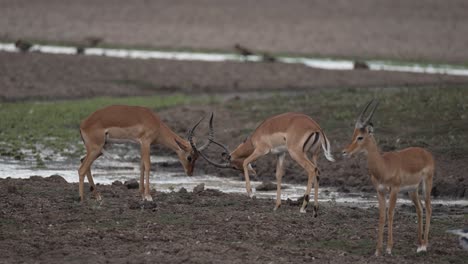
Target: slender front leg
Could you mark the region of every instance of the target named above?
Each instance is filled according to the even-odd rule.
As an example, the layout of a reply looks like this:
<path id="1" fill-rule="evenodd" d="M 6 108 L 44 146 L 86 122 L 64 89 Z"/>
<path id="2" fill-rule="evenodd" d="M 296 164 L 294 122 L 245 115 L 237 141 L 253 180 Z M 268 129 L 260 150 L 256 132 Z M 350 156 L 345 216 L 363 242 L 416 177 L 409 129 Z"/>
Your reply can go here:
<path id="1" fill-rule="evenodd" d="M 423 229 L 422 212 L 422 208 L 418 193 L 418 189 L 414 191 L 409 193 L 409 195 L 415 206 L 418 220 L 417 242 L 418 246 L 418 250 L 422 247 L 423 243 L 422 236 Z"/>
<path id="2" fill-rule="evenodd" d="M 146 180 L 146 181 L 144 189 L 144 200 L 151 201 L 152 201 L 152 198 L 150 192 L 150 185 L 149 181 L 150 171 L 150 144 L 147 144 L 142 142 L 141 147 L 141 158 L 144 165 L 144 172 Z"/>
<path id="3" fill-rule="evenodd" d="M 388 216 L 388 239 L 386 252 L 389 256 L 390 255 L 392 254 L 393 240 L 393 224 L 394 210 L 396 205 L 397 197 L 399 190 L 398 186 L 397 188 L 393 187 L 391 189 L 389 201 Z"/>
<path id="4" fill-rule="evenodd" d="M 244 175 L 246 183 L 246 188 L 248 196 L 252 198 L 253 197 L 252 190 L 250 182 L 249 171 L 249 164 L 257 159 L 262 156 L 266 154 L 266 152 L 262 152 L 258 150 L 261 148 L 257 147 L 253 153 L 248 157 L 244 160 L 243 165 Z"/>
<path id="5" fill-rule="evenodd" d="M 427 251 L 428 242 L 429 236 L 430 224 L 432 213 L 431 198 L 432 182 L 433 176 L 433 172 L 430 172 L 428 178 L 424 180 L 425 200 L 426 221 L 425 229 L 424 234 L 424 239 L 423 246 L 417 251 L 419 252 L 423 251 Z"/>
<path id="6" fill-rule="evenodd" d="M 379 190 L 377 192 L 378 197 L 379 209 L 379 215 L 378 232 L 377 247 L 375 252 L 375 256 L 380 256 L 383 246 L 383 241 L 384 227 L 386 218 L 386 206 L 385 193 Z"/>
<path id="7" fill-rule="evenodd" d="M 278 156 L 276 171 L 277 187 L 277 191 L 276 204 L 274 210 L 276 211 L 281 205 L 281 182 L 285 172 L 284 169 L 284 165 L 285 153 L 283 153 L 279 155 Z"/>
<path id="8" fill-rule="evenodd" d="M 145 181 L 145 168 L 143 160 L 143 158 L 141 158 L 140 165 L 140 183 L 139 188 L 140 194 L 143 201 L 145 198 L 145 184 L 144 179 Z"/>

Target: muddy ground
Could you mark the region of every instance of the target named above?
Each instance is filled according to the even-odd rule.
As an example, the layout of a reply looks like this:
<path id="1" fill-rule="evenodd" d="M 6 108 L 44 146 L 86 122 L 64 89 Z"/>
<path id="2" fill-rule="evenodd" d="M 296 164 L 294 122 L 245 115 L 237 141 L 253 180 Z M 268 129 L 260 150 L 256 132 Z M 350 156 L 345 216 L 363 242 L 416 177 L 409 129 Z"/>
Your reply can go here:
<path id="1" fill-rule="evenodd" d="M 84 205 L 77 202 L 78 185 L 64 182 L 60 177 L 34 178 L 27 180 L 0 179 L 0 263 L 107 263 L 221 263 L 294 263 L 315 261 L 321 263 L 464 263 L 468 255 L 457 247 L 456 238 L 444 232 L 448 229 L 468 226 L 467 208 L 435 206 L 428 254 L 416 255 L 416 215 L 412 206 L 400 206 L 396 214 L 394 256 L 373 258 L 378 214 L 376 208 L 362 209 L 322 202 L 318 218 L 311 213 L 301 214 L 294 202 L 283 202 L 283 207 L 274 214 L 271 200 L 250 200 L 246 196 L 226 194 L 209 189 L 199 193 L 152 193 L 156 203 L 140 204 L 138 192 L 119 185 L 98 186 L 105 199 L 101 204 L 89 198 Z M 462 1 L 340 1 L 331 6 L 323 1 L 270 1 L 263 3 L 216 1 L 192 2 L 127 1 L 91 3 L 87 1 L 62 2 L 56 1 L 3 1 L 0 10 L 0 38 L 4 40 L 23 38 L 57 42 L 80 43 L 87 37 L 101 37 L 104 45 L 230 50 L 236 42 L 263 51 L 364 58 L 373 57 L 408 60 L 467 63 L 467 34 L 461 34 L 466 28 L 466 3 Z M 468 78 L 462 77 L 387 72 L 318 70 L 299 65 L 221 62 L 217 63 L 152 60 L 128 60 L 112 58 L 39 54 L 35 53 L 15 54 L 0 52 L 0 101 L 76 99 L 103 96 L 164 95 L 177 93 L 219 96 L 228 102 L 278 92 L 295 93 L 366 87 L 467 87 Z M 161 111 L 160 115 L 176 132 L 184 134 L 189 126 L 202 115 L 215 111 L 218 122 L 229 119 L 217 128 L 217 138 L 232 148 L 262 121 L 247 118 L 256 108 L 247 108 L 244 116 L 237 116 L 221 104 L 179 106 Z M 437 166 L 434 195 L 448 197 L 468 197 L 468 182 L 465 173 L 468 169 L 467 152 L 452 156 L 435 151 Z M 363 158 L 330 163 L 320 158 L 321 186 L 337 186 L 342 191 L 372 191 Z M 258 179 L 274 180 L 274 157 L 268 157 L 257 162 Z M 289 160 L 284 182 L 306 183 L 304 172 Z M 226 177 L 242 177 L 237 172 L 216 169 L 199 160 L 196 173 L 212 173 Z M 336 155 L 347 141 L 348 137 L 333 137 L 333 148 Z M 166 148 L 155 148 L 162 155 L 171 154 Z M 165 169 L 182 170 L 178 167 Z"/>
<path id="2" fill-rule="evenodd" d="M 92 199 L 81 205 L 78 201 L 78 184 L 68 184 L 59 175 L 46 178 L 36 177 L 26 180 L 0 179 L 0 263 L 225 263 L 300 263 L 307 262 L 332 263 L 465 263 L 468 253 L 460 249 L 456 237 L 446 233 L 446 229 L 463 227 L 468 224 L 466 208 L 435 206 L 432 220 L 430 246 L 427 254 L 416 254 L 416 217 L 413 206 L 398 207 L 395 215 L 393 256 L 371 257 L 374 251 L 378 213 L 376 208 L 363 209 L 331 203 L 321 203 L 318 217 L 314 219 L 312 211 L 301 215 L 298 205 L 293 202 L 283 202 L 283 206 L 276 212 L 272 211 L 274 202 L 270 200 L 251 199 L 243 195 L 225 194 L 215 190 L 205 190 L 201 192 L 152 193 L 155 202 L 141 203 L 138 190 L 119 185 L 97 186 L 105 199 L 100 203 Z"/>
<path id="3" fill-rule="evenodd" d="M 161 60 L 133 60 L 88 56 L 50 55 L 35 53 L 0 53 L 0 97 L 5 101 L 74 99 L 100 96 L 167 95 L 177 93 L 199 96 L 208 95 L 216 95 L 221 99 L 221 103 L 210 105 L 186 105 L 174 107 L 158 112 L 163 120 L 176 132 L 184 135 L 191 124 L 202 116 L 215 112 L 216 138 L 233 150 L 262 120 L 248 117 L 256 112 L 255 107 L 251 106 L 241 109 L 229 109 L 224 106 L 233 101 L 241 101 L 257 97 L 262 98 L 279 93 L 292 94 L 336 90 L 338 94 L 341 89 L 371 87 L 408 87 L 464 87 L 468 85 L 468 77 L 360 70 L 348 71 L 331 71 L 315 69 L 299 65 L 270 63 L 210 62 L 188 62 Z M 337 164 L 326 161 L 321 155 L 319 166 L 322 171 L 321 186 L 338 186 L 344 191 L 358 191 L 373 192 L 363 159 L 340 160 Z M 461 197 L 468 197 L 468 182 L 464 173 L 468 168 L 468 157 L 466 153 L 453 157 L 444 152 L 434 152 L 437 163 L 434 194 L 438 196 Z M 258 175 L 252 179 L 274 181 L 275 157 L 271 156 L 262 159 L 257 162 Z M 302 169 L 288 157 L 286 174 L 283 181 L 305 184 L 308 178 Z M 210 173 L 222 176 L 244 178 L 237 171 L 216 169 L 200 159 L 197 164 L 197 173 Z M 340 151 L 348 142 L 350 134 L 342 131 L 336 135 L 329 135 L 335 156 L 340 157 Z M 163 155 L 174 155 L 170 150 L 155 148 L 154 152 Z M 297 106 L 292 105 L 287 111 L 299 111 Z M 313 118 L 321 118 L 320 113 Z"/>

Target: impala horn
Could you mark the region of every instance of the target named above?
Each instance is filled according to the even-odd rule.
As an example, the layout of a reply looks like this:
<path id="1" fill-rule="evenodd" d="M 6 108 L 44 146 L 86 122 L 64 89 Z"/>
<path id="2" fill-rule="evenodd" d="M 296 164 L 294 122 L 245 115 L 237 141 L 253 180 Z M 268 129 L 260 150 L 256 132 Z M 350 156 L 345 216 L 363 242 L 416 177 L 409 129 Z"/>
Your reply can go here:
<path id="1" fill-rule="evenodd" d="M 358 128 L 362 128 L 369 124 L 370 121 L 374 114 L 377 107 L 379 103 L 380 102 L 375 99 L 372 99 L 366 106 L 362 112 L 360 114 L 356 122 L 355 127 Z M 364 115 L 368 109 L 369 107 L 374 101 L 375 103 L 369 115 L 364 120 Z"/>
<path id="2" fill-rule="evenodd" d="M 212 123 L 213 119 L 213 113 L 211 114 L 210 123 L 210 132 L 208 142 L 203 145 L 202 147 L 198 148 L 196 146 L 193 141 L 193 135 L 195 130 L 203 119 L 203 118 L 197 123 L 195 125 L 189 132 L 188 139 L 193 150 L 194 150 L 209 163 L 217 167 L 222 168 L 229 168 L 231 167 L 229 162 L 222 163 L 218 163 L 209 159 L 202 151 L 208 147 L 210 143 L 213 143 L 223 148 L 228 153 L 230 153 L 226 146 L 222 144 L 215 141 L 214 140 L 214 135 Z"/>

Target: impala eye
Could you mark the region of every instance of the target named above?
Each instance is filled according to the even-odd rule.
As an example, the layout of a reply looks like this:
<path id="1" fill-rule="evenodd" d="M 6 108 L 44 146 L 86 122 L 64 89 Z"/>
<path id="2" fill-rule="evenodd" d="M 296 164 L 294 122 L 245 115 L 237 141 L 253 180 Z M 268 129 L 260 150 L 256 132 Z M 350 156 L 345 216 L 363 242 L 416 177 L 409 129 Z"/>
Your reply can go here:
<path id="1" fill-rule="evenodd" d="M 187 156 L 187 161 L 191 162 L 192 161 L 192 157 L 191 156 Z"/>
<path id="2" fill-rule="evenodd" d="M 360 136 L 356 138 L 358 139 L 356 140 L 360 141 L 364 139 L 364 137 Z"/>

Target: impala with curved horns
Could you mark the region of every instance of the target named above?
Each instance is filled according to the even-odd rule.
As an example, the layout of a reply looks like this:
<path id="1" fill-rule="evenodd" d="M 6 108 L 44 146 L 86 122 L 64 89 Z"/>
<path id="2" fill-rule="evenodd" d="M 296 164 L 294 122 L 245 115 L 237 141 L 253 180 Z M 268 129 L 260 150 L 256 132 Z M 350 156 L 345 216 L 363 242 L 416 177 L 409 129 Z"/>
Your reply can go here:
<path id="1" fill-rule="evenodd" d="M 80 124 L 80 133 L 86 149 L 86 156 L 81 159 L 81 165 L 78 171 L 79 175 L 79 192 L 81 201 L 85 200 L 83 188 L 85 175 L 87 176 L 90 188 L 97 200 L 101 200 L 101 196 L 97 191 L 90 169 L 93 162 L 104 153 L 104 148 L 107 143 L 128 141 L 139 143 L 141 147 L 140 178 L 139 190 L 143 200 L 152 201 L 149 182 L 150 170 L 150 146 L 153 144 L 161 144 L 173 150 L 177 155 L 185 171 L 188 176 L 192 176 L 195 163 L 198 157 L 198 152 L 192 148 L 190 143 L 173 132 L 159 117 L 156 113 L 152 112 L 149 108 L 137 106 L 115 105 L 97 110 L 93 113 Z M 212 120 L 213 115 L 211 115 L 209 136 L 211 140 L 213 136 Z M 199 152 L 209 146 L 210 140 L 199 149 Z M 204 119 L 202 117 L 197 125 Z"/>
<path id="2" fill-rule="evenodd" d="M 372 183 L 375 187 L 378 195 L 379 209 L 379 221 L 377 247 L 374 255 L 380 255 L 383 247 L 383 237 L 386 213 L 386 193 L 390 192 L 388 214 L 388 239 L 386 251 L 390 255 L 393 245 L 393 234 L 392 234 L 394 211 L 398 193 L 403 191 L 407 192 L 415 205 L 418 219 L 418 228 L 417 237 L 418 245 L 417 252 L 426 251 L 427 249 L 431 215 L 432 211 L 431 206 L 431 193 L 434 171 L 434 160 L 432 154 L 423 148 L 415 147 L 411 147 L 398 151 L 381 153 L 374 138 L 373 129 L 371 119 L 379 103 L 372 99 L 367 105 L 358 117 L 352 138 L 351 144 L 346 147 L 343 151 L 343 156 L 351 156 L 357 153 L 364 153 L 367 155 L 368 167 Z M 421 182 L 425 193 L 425 200 L 426 222 L 424 233 L 424 239 L 422 239 L 423 228 L 422 215 L 422 206 L 419 198 L 418 189 Z M 367 118 L 363 116 L 374 101 L 375 103 Z"/>
<path id="3" fill-rule="evenodd" d="M 222 144 L 214 141 L 211 136 L 210 141 L 222 147 L 227 152 L 222 154 L 225 162 L 221 164 L 211 160 L 203 153 L 201 148 L 197 148 L 189 136 L 189 141 L 193 148 L 206 160 L 213 165 L 222 168 L 231 168 L 243 171 L 246 182 L 246 189 L 249 196 L 252 197 L 252 191 L 250 183 L 249 172 L 255 173 L 250 164 L 259 158 L 269 153 L 276 154 L 278 158 L 276 167 L 277 193 L 276 204 L 274 209 L 277 210 L 281 204 L 281 180 L 284 174 L 284 162 L 285 154 L 289 153 L 292 158 L 308 173 L 308 182 L 306 191 L 304 195 L 304 200 L 300 212 L 305 213 L 309 200 L 309 196 L 314 182 L 314 216 L 317 216 L 318 204 L 318 177 L 319 171 L 317 167 L 317 158 L 321 145 L 324 151 L 325 157 L 330 161 L 334 161 L 330 151 L 330 145 L 329 141 L 320 127 L 313 119 L 306 115 L 299 113 L 284 113 L 267 119 L 257 127 L 251 136 L 250 136 L 233 151 L 231 152 Z M 312 154 L 311 160 L 307 155 L 308 149 Z M 192 133 L 197 126 L 196 124 L 190 133 Z"/>

